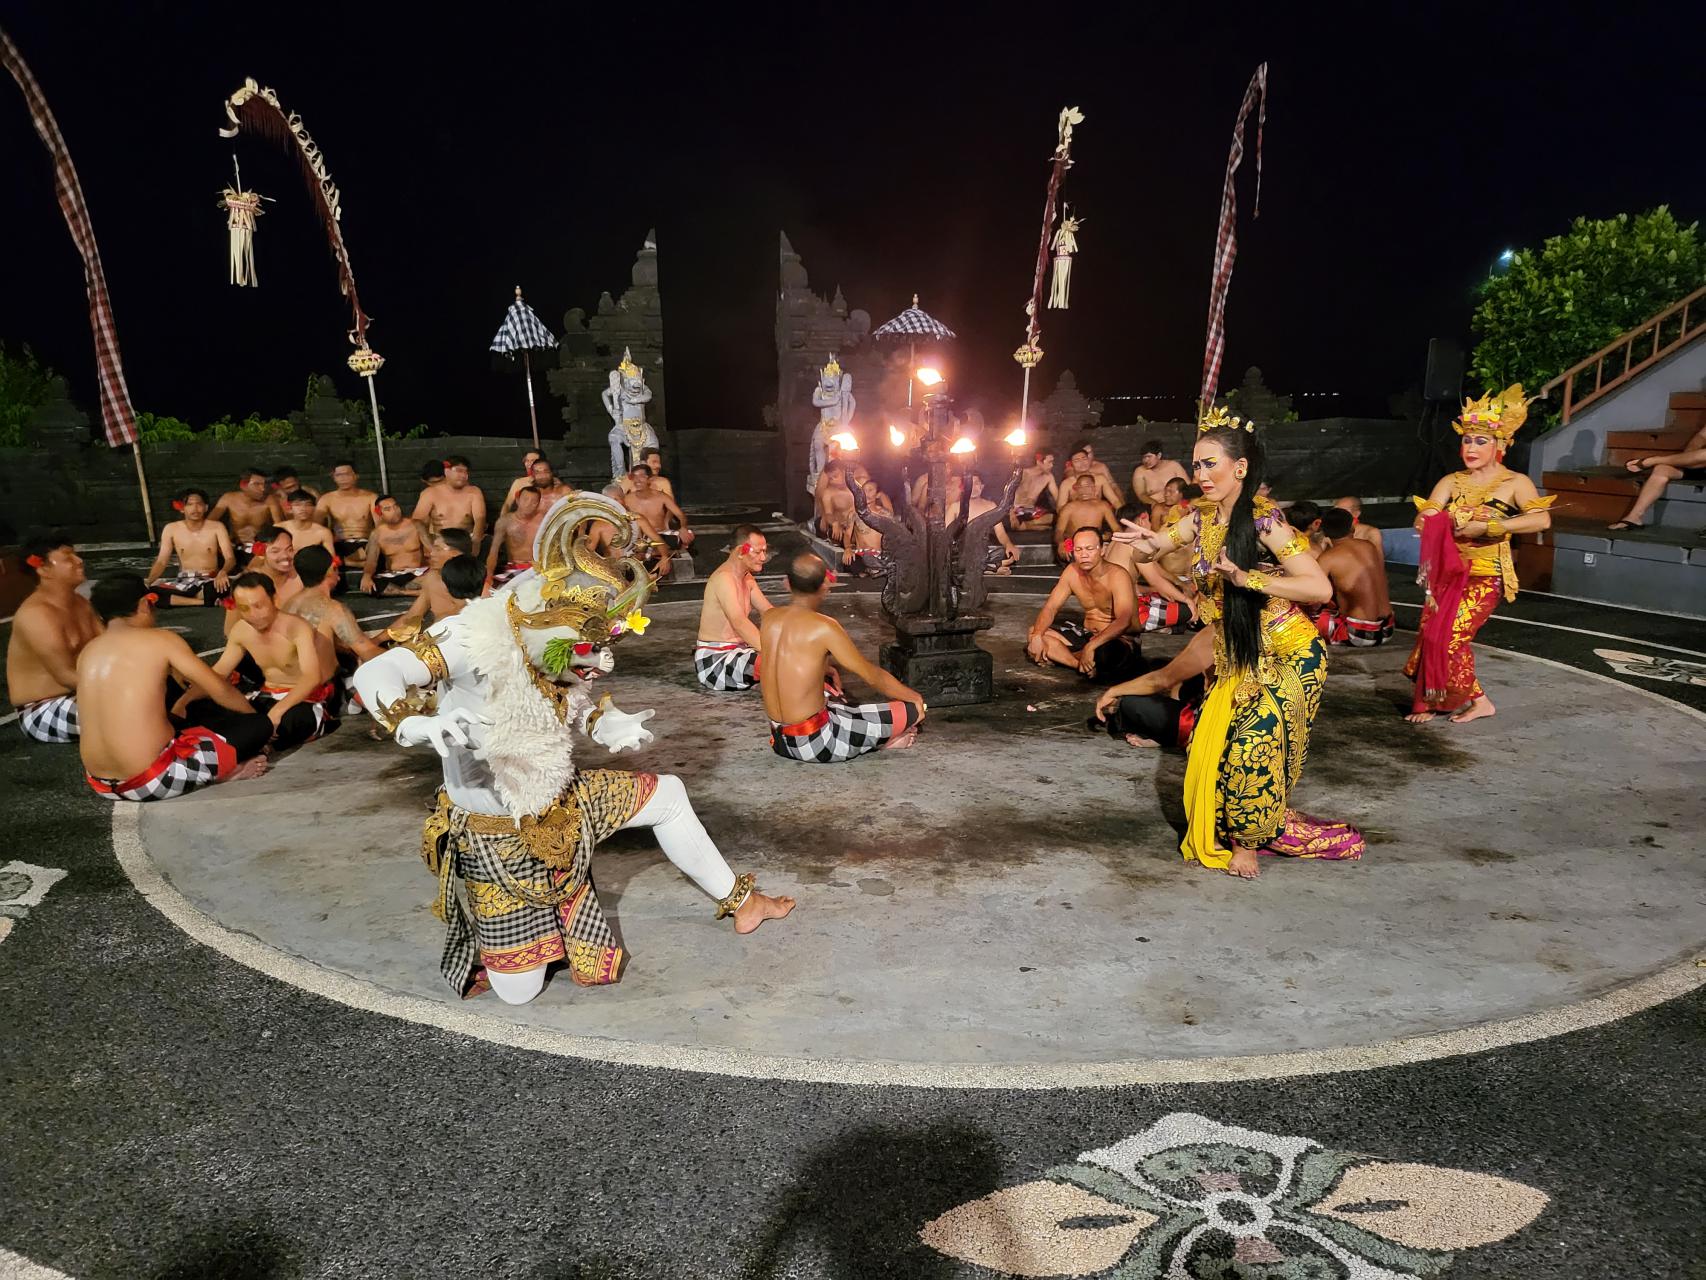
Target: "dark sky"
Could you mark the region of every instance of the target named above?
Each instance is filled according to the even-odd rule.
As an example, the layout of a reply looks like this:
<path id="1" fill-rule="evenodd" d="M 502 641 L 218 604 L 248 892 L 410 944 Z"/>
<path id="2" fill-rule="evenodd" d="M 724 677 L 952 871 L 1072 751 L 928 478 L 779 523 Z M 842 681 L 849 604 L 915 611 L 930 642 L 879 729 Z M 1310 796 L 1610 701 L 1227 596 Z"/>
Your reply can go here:
<path id="1" fill-rule="evenodd" d="M 261 139 L 220 140 L 223 99 L 251 74 L 305 119 L 344 195 L 343 227 L 384 369 L 378 382 L 390 426 L 506 434 L 526 431 L 519 379 L 493 373 L 485 350 L 518 281 L 546 323 L 621 287 L 647 227 L 659 232 L 672 427 L 754 427 L 773 392 L 777 230 L 786 229 L 821 292 L 838 285 L 880 323 L 917 293 L 961 334 L 951 369 L 961 397 L 1000 412 L 1018 397 L 1016 365 L 1056 112 L 1070 102 L 1086 111 L 1065 193 L 1085 219 L 1070 312 L 1046 317 L 1044 390 L 1069 366 L 1089 394 L 1194 394 L 1200 373 L 1207 288 L 1231 123 L 1254 65 L 1271 64 L 1260 220 L 1251 223 L 1254 163 L 1240 177 L 1240 247 L 1228 314 L 1227 386 L 1254 362 L 1280 392 L 1343 392 L 1350 407 L 1380 410 L 1387 394 L 1419 380 L 1430 335 L 1467 336 L 1472 287 L 1504 246 L 1535 244 L 1579 213 L 1600 216 L 1666 202 L 1685 220 L 1706 211 L 1699 23 L 1626 3 L 1588 23 L 1532 9 L 1408 7 L 1394 17 L 1294 6 L 710 6 L 678 21 L 666 6 L 490 5 L 403 8 L 7 1 L 0 16 L 40 80 L 77 160 L 109 279 L 136 406 L 193 420 L 295 408 L 310 370 L 333 372 L 347 396 L 361 389 L 345 368 L 347 312 L 299 175 Z M 54 199 L 46 159 L 11 80 L 0 76 L 0 341 L 32 344 L 92 406 L 92 358 L 80 268 Z M 219 195 L 237 149 L 247 184 L 275 198 L 256 236 L 260 290 L 229 287 Z"/>

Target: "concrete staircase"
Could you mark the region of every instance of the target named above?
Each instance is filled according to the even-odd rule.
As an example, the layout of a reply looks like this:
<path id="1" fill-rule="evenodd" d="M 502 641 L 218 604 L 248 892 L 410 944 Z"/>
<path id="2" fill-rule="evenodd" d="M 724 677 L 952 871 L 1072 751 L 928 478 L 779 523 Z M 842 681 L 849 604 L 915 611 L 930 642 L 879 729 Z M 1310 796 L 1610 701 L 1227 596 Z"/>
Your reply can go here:
<path id="1" fill-rule="evenodd" d="M 1605 527 L 1622 516 L 1638 492 L 1643 477 L 1629 472 L 1624 464 L 1640 457 L 1679 451 L 1706 422 L 1706 391 L 1671 392 L 1666 425 L 1655 429 L 1606 431 L 1597 464 L 1541 472 L 1541 491 L 1559 496 L 1552 508 L 1553 528 L 1543 533 L 1517 536 L 1514 548 L 1519 575 L 1526 587 L 1593 600 L 1706 618 L 1706 477 L 1688 476 L 1673 482 L 1646 516 L 1644 529 L 1614 532 Z"/>

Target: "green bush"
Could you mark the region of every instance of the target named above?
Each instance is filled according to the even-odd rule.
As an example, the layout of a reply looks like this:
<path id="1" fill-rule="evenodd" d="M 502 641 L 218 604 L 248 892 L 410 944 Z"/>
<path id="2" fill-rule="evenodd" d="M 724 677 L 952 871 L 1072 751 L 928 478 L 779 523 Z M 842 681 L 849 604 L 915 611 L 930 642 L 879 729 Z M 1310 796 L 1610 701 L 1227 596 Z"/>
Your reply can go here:
<path id="1" fill-rule="evenodd" d="M 49 399 L 54 372 L 42 364 L 26 344 L 17 356 L 9 352 L 0 343 L 0 446 L 17 446 L 23 443 L 24 429 L 36 410 Z"/>
<path id="2" fill-rule="evenodd" d="M 1697 237 L 1698 223 L 1679 225 L 1665 205 L 1646 213 L 1596 220 L 1578 217 L 1567 233 L 1547 239 L 1540 250 L 1525 249 L 1514 253 L 1507 269 L 1483 283 L 1472 323 L 1477 341 L 1470 370 L 1483 389 L 1496 390 L 1519 381 L 1531 395 L 1556 376 L 1706 282 L 1706 254 Z M 1592 368 L 1578 376 L 1576 396 L 1590 392 L 1595 382 Z M 1620 363 L 1608 361 L 1607 376 L 1622 372 Z"/>
<path id="3" fill-rule="evenodd" d="M 261 418 L 258 413 L 252 413 L 242 420 L 233 422 L 228 416 L 208 425 L 204 430 L 216 441 L 234 443 L 265 443 L 288 442 L 295 439 L 295 428 L 287 418 Z"/>
<path id="4" fill-rule="evenodd" d="M 197 433 L 187 422 L 173 417 L 145 412 L 139 412 L 135 415 L 139 438 L 145 444 L 156 444 L 169 441 L 187 441 L 197 439 Z"/>

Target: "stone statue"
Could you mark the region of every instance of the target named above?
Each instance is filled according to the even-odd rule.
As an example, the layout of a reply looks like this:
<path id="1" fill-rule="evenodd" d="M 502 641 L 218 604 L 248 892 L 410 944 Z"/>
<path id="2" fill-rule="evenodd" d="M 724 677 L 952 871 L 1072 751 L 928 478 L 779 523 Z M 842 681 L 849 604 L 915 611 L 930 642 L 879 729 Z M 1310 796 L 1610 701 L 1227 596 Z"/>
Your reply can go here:
<path id="1" fill-rule="evenodd" d="M 609 387 L 601 393 L 602 404 L 614 423 L 608 437 L 611 455 L 613 480 L 621 480 L 631 466 L 637 464 L 644 449 L 658 446 L 658 436 L 646 419 L 645 404 L 651 400 L 652 393 L 645 383 L 642 370 L 632 362 L 630 349 L 625 348 L 622 363 L 609 373 Z"/>
<path id="2" fill-rule="evenodd" d="M 852 391 L 852 375 L 843 372 L 836 356 L 832 355 L 828 363 L 822 368 L 818 384 L 812 395 L 812 404 L 820 409 L 820 421 L 814 429 L 811 441 L 806 484 L 807 492 L 814 495 L 818 476 L 828 460 L 831 436 L 851 430 L 856 401 Z"/>

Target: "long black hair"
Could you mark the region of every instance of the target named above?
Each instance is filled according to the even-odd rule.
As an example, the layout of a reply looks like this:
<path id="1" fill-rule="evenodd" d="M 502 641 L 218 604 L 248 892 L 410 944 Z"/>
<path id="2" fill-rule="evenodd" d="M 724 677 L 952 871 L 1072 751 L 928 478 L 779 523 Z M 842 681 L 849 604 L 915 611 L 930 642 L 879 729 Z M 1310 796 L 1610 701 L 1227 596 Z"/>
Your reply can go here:
<path id="1" fill-rule="evenodd" d="M 1239 494 L 1229 515 L 1223 551 L 1239 569 L 1249 570 L 1261 561 L 1262 551 L 1255 525 L 1254 502 L 1265 475 L 1266 463 L 1265 450 L 1255 432 L 1239 427 L 1221 427 L 1199 434 L 1198 443 L 1206 441 L 1220 445 L 1229 460 L 1243 459 L 1248 463 Z M 1254 670 L 1260 653 L 1261 611 L 1267 599 L 1262 593 L 1235 586 L 1231 579 L 1223 580 L 1223 616 L 1221 622 L 1227 653 L 1235 669 Z"/>

